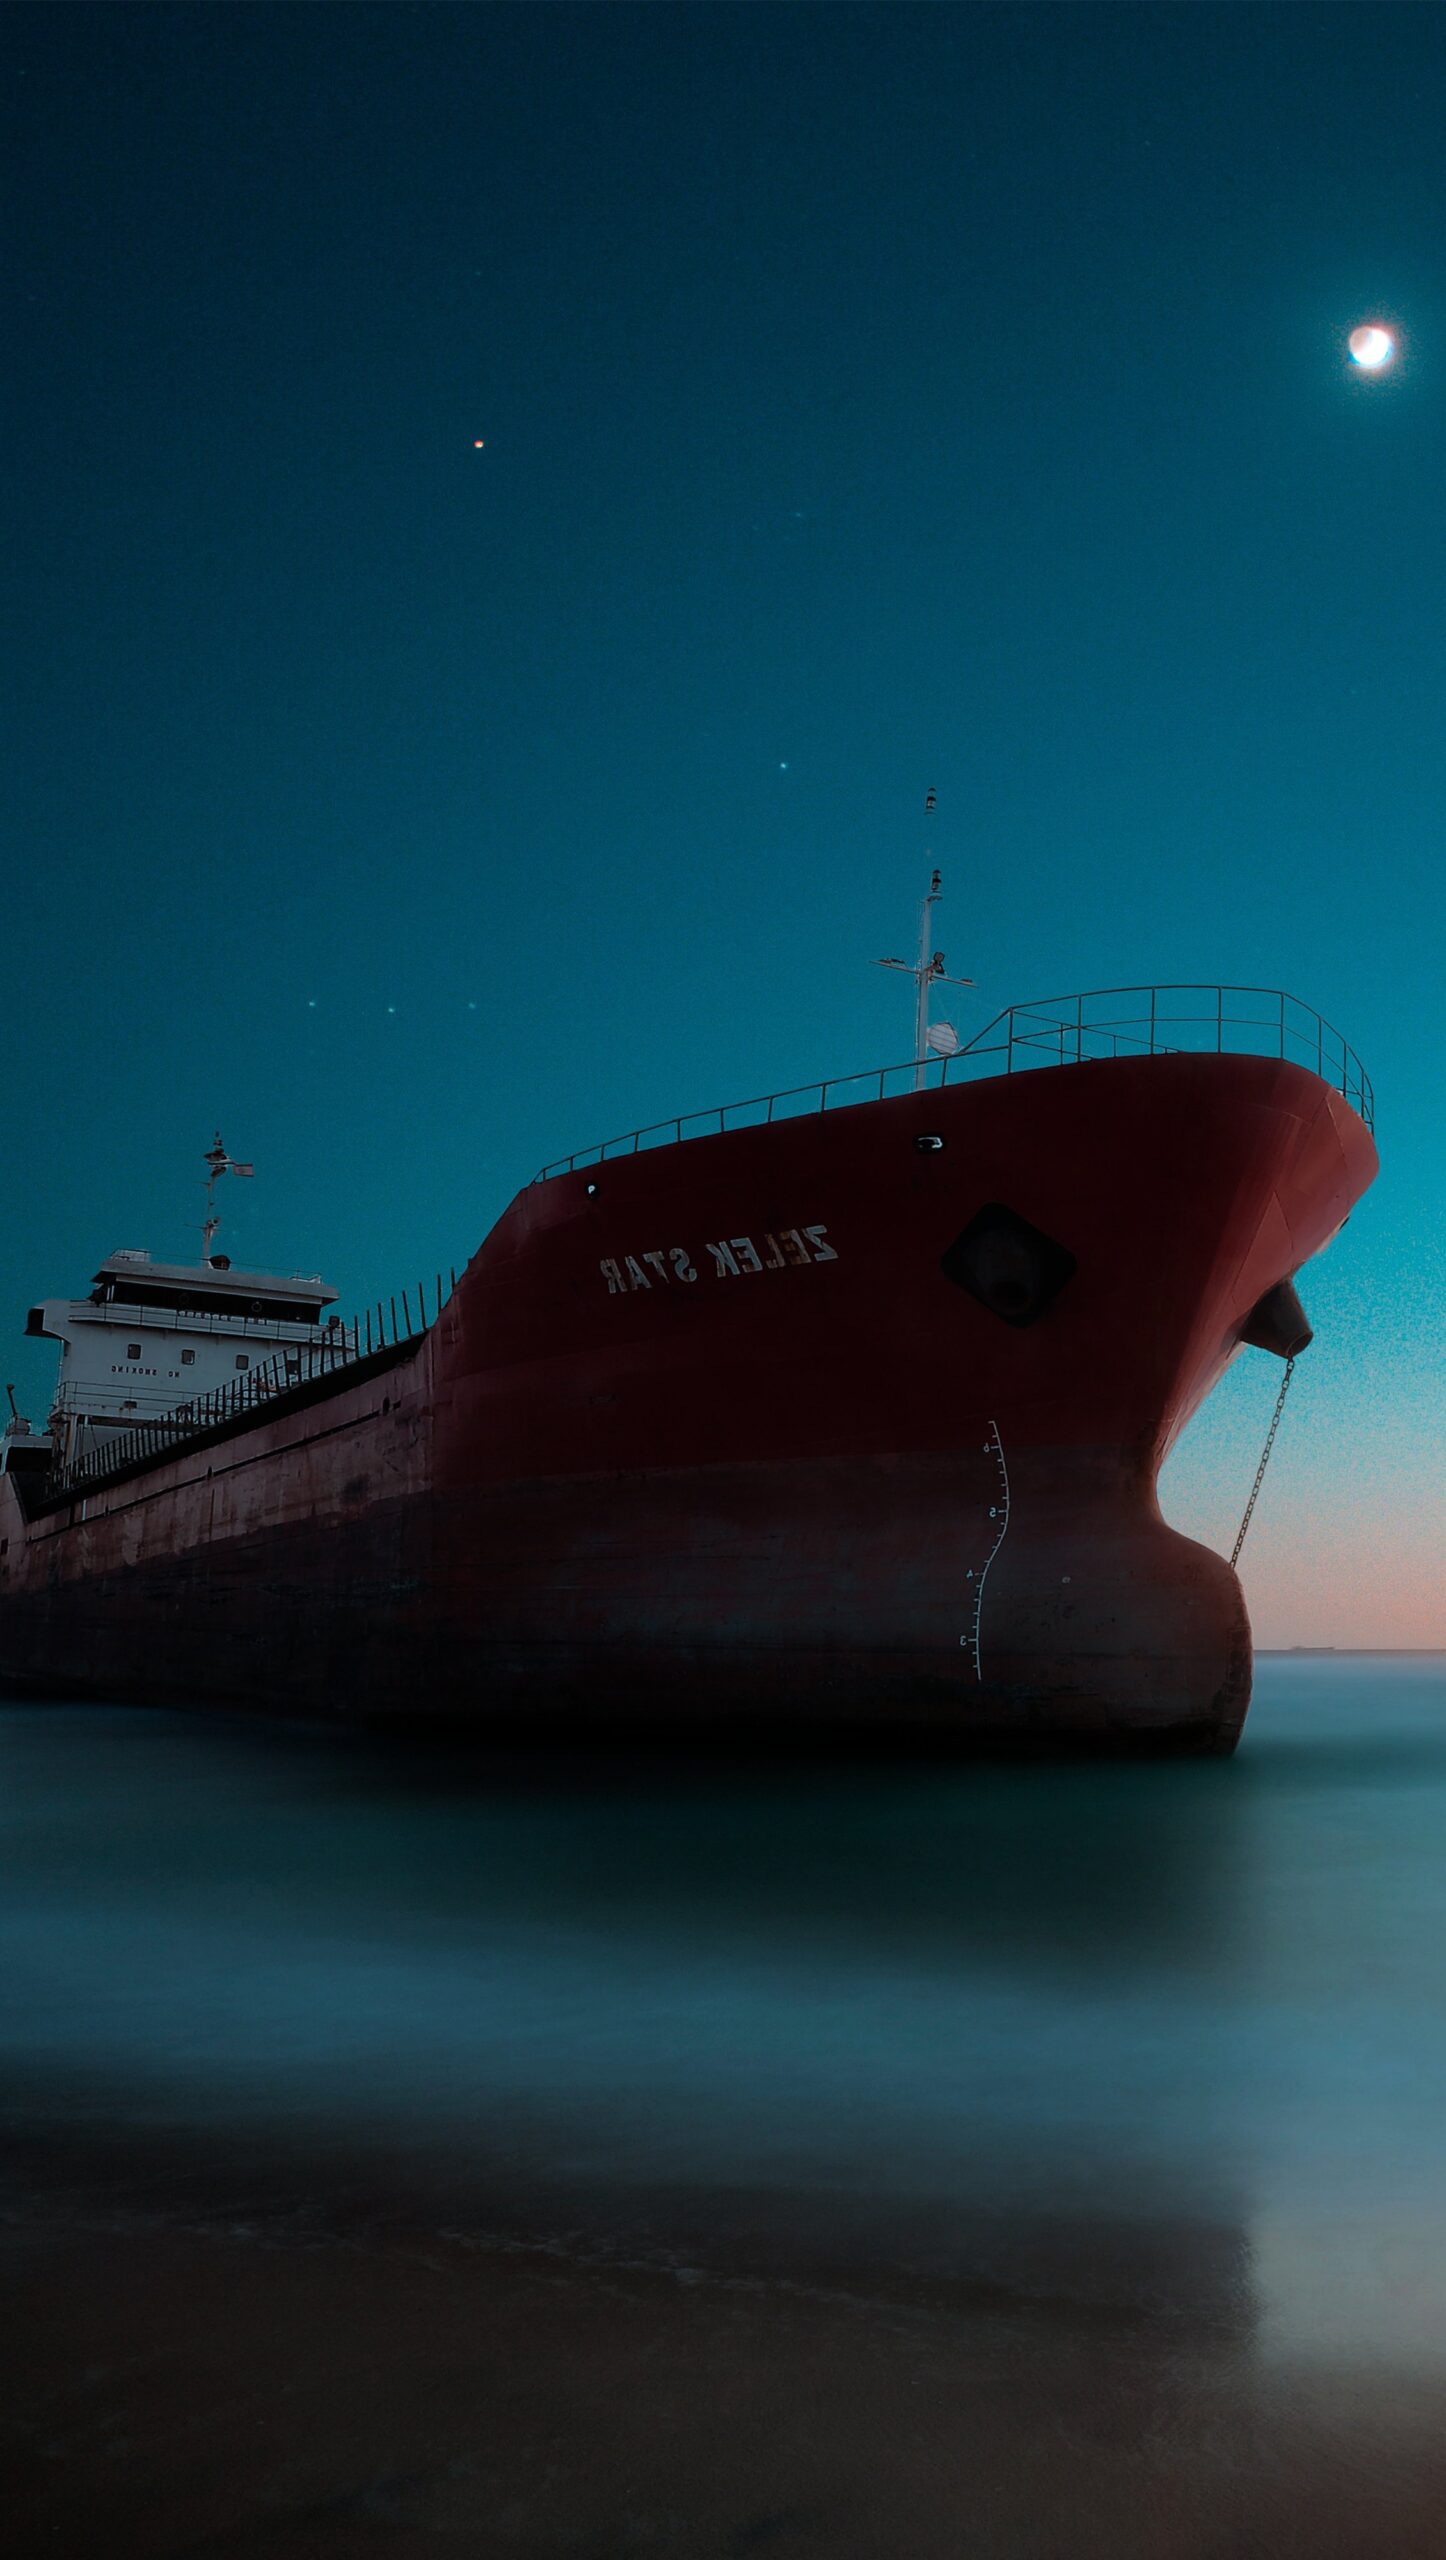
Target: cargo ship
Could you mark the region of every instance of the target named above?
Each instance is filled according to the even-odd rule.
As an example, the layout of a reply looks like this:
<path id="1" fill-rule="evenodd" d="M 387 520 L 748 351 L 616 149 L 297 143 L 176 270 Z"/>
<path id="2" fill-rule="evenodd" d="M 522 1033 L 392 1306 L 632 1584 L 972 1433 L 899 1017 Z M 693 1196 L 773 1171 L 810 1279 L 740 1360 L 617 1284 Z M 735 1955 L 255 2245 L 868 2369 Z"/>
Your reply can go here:
<path id="1" fill-rule="evenodd" d="M 921 1731 L 964 1744 L 1228 1753 L 1248 1708 L 1253 1650 L 1240 1582 L 1225 1558 L 1166 1525 L 1155 1490 L 1164 1454 L 1243 1344 L 1292 1360 L 1311 1338 L 1294 1280 L 1339 1229 L 1376 1172 L 1371 1089 L 1354 1053 L 1312 1009 L 1273 989 L 1122 988 L 1010 1007 L 967 1043 L 926 1017 L 942 962 L 921 936 L 914 1055 L 901 1066 L 657 1125 L 549 1165 L 515 1197 L 462 1272 L 342 1321 L 321 1278 L 236 1268 L 214 1249 L 214 1213 L 194 1263 L 111 1252 L 85 1295 L 32 1307 L 28 1329 L 61 1345 L 60 1388 L 44 1429 L 12 1419 L 0 1461 L 0 1680 L 10 1694 L 218 1703 L 333 1715 L 465 1719 L 506 1731 L 744 1735 Z M 237 1170 L 217 1141 L 210 1181 Z"/>

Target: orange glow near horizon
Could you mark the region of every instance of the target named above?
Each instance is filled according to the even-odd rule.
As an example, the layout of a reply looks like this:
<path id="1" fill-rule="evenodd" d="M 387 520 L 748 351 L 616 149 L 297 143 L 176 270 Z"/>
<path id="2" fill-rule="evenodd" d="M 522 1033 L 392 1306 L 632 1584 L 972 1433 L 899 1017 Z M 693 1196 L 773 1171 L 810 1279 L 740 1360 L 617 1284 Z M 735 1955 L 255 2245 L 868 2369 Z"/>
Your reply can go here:
<path id="1" fill-rule="evenodd" d="M 1252 1564 L 1248 1547 L 1242 1559 L 1242 1577 L 1257 1645 L 1330 1644 L 1343 1647 L 1446 1648 L 1446 1605 L 1436 1524 L 1429 1520 L 1408 1526 L 1396 1517 L 1373 1528 L 1353 1519 L 1303 1519 L 1296 1531 L 1263 1543 Z"/>

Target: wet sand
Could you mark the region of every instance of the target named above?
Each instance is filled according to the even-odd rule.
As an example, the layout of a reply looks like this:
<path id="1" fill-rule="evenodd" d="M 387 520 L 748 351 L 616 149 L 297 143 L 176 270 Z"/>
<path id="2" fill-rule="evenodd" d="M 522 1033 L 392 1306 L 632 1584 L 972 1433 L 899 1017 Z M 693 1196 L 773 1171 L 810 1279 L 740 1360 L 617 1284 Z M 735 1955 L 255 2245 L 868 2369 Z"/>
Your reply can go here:
<path id="1" fill-rule="evenodd" d="M 1446 2511 L 1446 2460 L 1436 2379 L 1261 2364 L 1228 2316 L 1212 2331 L 1166 2288 L 1144 2303 L 1130 2286 L 1076 2300 L 1010 2290 L 998 2281 L 904 2282 L 875 2266 L 804 2280 L 613 2260 L 579 2229 L 515 2238 L 416 2224 L 324 2233 L 314 2217 L 171 2220 L 155 2201 L 109 2208 L 95 2191 L 32 2203 L 6 2243 L 8 2314 L 0 2367 L 11 2452 L 6 2548 L 16 2553 L 274 2554 L 281 2560 L 457 2550 L 602 2560 L 657 2554 L 912 2555 L 1150 2555 L 1438 2553 Z"/>
<path id="2" fill-rule="evenodd" d="M 358 1762 L 330 1738 L 234 1735 L 132 1717 L 10 1726 L 2 2029 L 6 2076 L 0 2397 L 5 2549 L 20 2554 L 524 2555 L 529 2560 L 737 2554 L 1223 2560 L 1259 2553 L 1431 2555 L 1446 2544 L 1446 2096 L 1437 1914 L 1446 1892 L 1446 1677 L 1435 1663 L 1361 1701 L 1358 1668 L 1268 1682 L 1256 1770 L 844 1780 L 651 1776 L 612 1792 Z"/>

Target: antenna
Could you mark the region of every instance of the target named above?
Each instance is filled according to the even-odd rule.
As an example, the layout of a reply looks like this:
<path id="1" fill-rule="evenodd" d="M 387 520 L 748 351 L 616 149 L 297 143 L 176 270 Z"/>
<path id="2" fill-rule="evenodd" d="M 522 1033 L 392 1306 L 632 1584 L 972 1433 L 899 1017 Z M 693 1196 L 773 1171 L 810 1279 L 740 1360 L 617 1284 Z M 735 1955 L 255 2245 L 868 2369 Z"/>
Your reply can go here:
<path id="1" fill-rule="evenodd" d="M 946 974 L 944 952 L 931 950 L 931 910 L 942 894 L 942 876 L 939 868 L 932 868 L 929 889 L 921 905 L 918 959 L 913 965 L 892 957 L 877 963 L 912 976 L 916 982 L 914 1090 L 925 1090 L 929 1049 L 943 1055 L 953 1054 L 961 1045 L 951 1026 L 942 1025 L 937 1028 L 950 1033 L 950 1046 L 933 1038 L 928 1019 L 930 986 L 937 983 L 965 986 L 973 985 L 972 979 L 952 977 Z M 925 817 L 932 817 L 937 811 L 937 795 L 932 788 L 926 793 Z"/>
<path id="2" fill-rule="evenodd" d="M 212 1242 L 221 1222 L 215 1210 L 215 1187 L 217 1180 L 227 1173 L 246 1178 L 254 1177 L 254 1163 L 233 1161 L 228 1155 L 218 1130 L 210 1148 L 203 1159 L 208 1169 L 206 1188 L 206 1218 L 202 1228 L 203 1242 L 203 1261 L 209 1263 L 212 1257 Z"/>

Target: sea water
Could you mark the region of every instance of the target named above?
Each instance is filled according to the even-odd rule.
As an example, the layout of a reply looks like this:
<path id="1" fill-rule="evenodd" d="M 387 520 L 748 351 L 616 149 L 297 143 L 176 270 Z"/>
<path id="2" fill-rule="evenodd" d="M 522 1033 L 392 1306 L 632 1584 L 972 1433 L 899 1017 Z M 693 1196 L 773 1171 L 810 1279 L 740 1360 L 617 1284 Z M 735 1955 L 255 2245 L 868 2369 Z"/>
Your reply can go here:
<path id="1" fill-rule="evenodd" d="M 1025 1766 L 418 1749 L 339 1730 L 228 1716 L 31 1705 L 0 1710 L 0 2056 L 13 2158 L 11 2229 L 42 2250 L 62 2219 L 152 2245 L 181 2228 L 382 2251 L 401 2227 L 451 2251 L 549 2250 L 553 2262 L 745 2288 L 762 2323 L 787 2299 L 965 2321 L 973 2371 L 1004 2355 L 1011 2425 L 1053 2436 L 1103 2327 L 1161 2366 L 1203 2342 L 1231 2446 L 1240 2548 L 1255 2548 L 1253 2467 L 1266 2459 L 1239 2395 L 1273 2375 L 1400 2410 L 1446 2387 L 1446 1656 L 1264 1657 L 1242 1748 L 1231 1763 Z M 1426 2524 L 1380 2515 L 1357 2474 L 1356 2547 L 1410 2548 Z M 1031 2512 L 994 2504 L 981 2549 L 1033 2550 Z M 1210 2549 L 1211 2490 L 1200 2485 L 1172 2547 Z M 636 2548 L 713 2549 L 676 2494 L 669 2536 Z M 58 2531 L 45 2482 L 28 2492 L 37 2549 Z M 570 2549 L 555 2521 L 530 2543 L 522 2491 L 514 2549 Z M 388 2335 L 400 2376 L 412 2351 L 405 2321 Z M 940 2520 L 921 2511 L 908 2530 L 921 2551 Z M 844 2548 L 839 2521 L 797 2548 Z"/>

